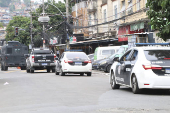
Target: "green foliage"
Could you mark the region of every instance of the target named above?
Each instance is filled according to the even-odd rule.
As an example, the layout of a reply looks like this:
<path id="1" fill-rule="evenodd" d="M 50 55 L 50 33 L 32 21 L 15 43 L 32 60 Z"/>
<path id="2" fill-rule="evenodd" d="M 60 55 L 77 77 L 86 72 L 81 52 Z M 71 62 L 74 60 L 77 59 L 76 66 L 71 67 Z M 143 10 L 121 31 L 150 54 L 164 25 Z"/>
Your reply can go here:
<path id="1" fill-rule="evenodd" d="M 30 28 L 29 30 L 30 24 L 30 18 L 26 17 L 23 17 L 17 16 L 13 18 L 9 23 L 6 30 L 7 31 L 6 38 L 7 41 L 14 40 L 18 41 L 26 45 L 29 45 L 31 40 L 30 37 Z M 48 42 L 49 42 L 49 40 L 53 34 L 54 34 L 55 37 L 57 35 L 55 34 L 61 26 L 60 23 L 64 21 L 63 17 L 61 15 L 57 15 L 55 14 L 60 14 L 59 10 L 53 6 L 48 4 L 49 3 L 45 3 L 45 13 L 50 16 L 50 20 L 45 26 L 45 31 L 44 35 L 47 40 L 45 41 Z M 36 12 L 32 12 L 32 32 L 34 47 L 39 47 L 43 45 L 42 41 L 43 35 L 42 22 L 41 24 L 38 20 L 39 16 L 42 16 L 42 5 L 40 5 Z M 48 2 L 54 5 L 57 7 L 64 13 L 66 9 L 65 8 L 65 4 L 61 2 L 55 3 L 55 1 L 52 3 L 49 1 Z M 19 30 L 19 34 L 17 37 L 15 36 L 14 27 L 18 27 L 22 29 L 25 29 L 25 31 L 21 30 Z M 51 27 L 52 27 L 52 29 L 48 29 Z M 62 32 L 58 32 L 56 33 L 60 33 Z"/>
<path id="2" fill-rule="evenodd" d="M 147 6 L 149 9 L 148 13 L 147 11 L 148 16 L 150 19 L 151 20 L 150 23 L 153 29 L 158 30 L 159 30 L 159 33 L 157 35 L 165 41 L 167 40 L 165 39 L 170 39 L 170 0 L 147 0 Z"/>
<path id="3" fill-rule="evenodd" d="M 23 0 L 26 6 L 29 6 L 30 4 L 30 0 Z"/>
<path id="4" fill-rule="evenodd" d="M 10 5 L 10 7 L 9 8 L 12 13 L 15 9 L 15 6 L 14 5 Z"/>
<path id="5" fill-rule="evenodd" d="M 11 1 L 12 0 L 0 0 L 0 7 L 8 7 Z"/>
<path id="6" fill-rule="evenodd" d="M 3 29 L 3 26 L 4 28 L 3 23 L 0 22 L 0 27 L 2 27 Z"/>
<path id="7" fill-rule="evenodd" d="M 16 41 L 20 41 L 19 42 L 24 44 L 27 45 L 30 43 L 30 30 L 29 32 L 30 19 L 28 17 L 16 16 L 12 18 L 14 19 L 10 21 L 8 25 L 6 30 L 7 32 L 5 39 L 8 41 L 12 41 L 12 40 Z M 17 36 L 15 36 L 15 27 L 20 27 L 18 28 L 23 30 L 19 30 L 19 35 Z"/>

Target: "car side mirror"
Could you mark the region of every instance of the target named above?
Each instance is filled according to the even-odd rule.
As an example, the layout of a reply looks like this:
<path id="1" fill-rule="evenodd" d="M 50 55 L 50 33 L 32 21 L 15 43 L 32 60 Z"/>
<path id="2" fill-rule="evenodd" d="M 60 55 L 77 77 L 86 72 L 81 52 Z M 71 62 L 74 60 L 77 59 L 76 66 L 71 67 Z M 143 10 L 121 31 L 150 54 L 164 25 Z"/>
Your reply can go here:
<path id="1" fill-rule="evenodd" d="M 119 62 L 119 57 L 116 57 L 112 60 L 118 62 Z"/>
<path id="2" fill-rule="evenodd" d="M 24 54 L 24 57 L 27 58 L 31 55 L 28 54 Z"/>

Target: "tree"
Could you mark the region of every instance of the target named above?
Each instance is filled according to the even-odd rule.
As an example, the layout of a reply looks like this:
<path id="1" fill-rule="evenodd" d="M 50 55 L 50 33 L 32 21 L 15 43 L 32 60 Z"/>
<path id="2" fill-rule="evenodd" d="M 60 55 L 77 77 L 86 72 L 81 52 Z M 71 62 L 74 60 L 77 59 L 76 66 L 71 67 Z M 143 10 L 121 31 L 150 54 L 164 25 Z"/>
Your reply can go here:
<path id="1" fill-rule="evenodd" d="M 30 22 L 30 18 L 26 17 L 19 16 L 15 16 L 9 23 L 7 26 L 7 30 L 6 28 L 7 33 L 5 38 L 7 41 L 11 41 L 13 40 L 18 41 L 26 45 L 28 45 L 30 42 L 30 32 L 29 28 Z M 19 35 L 17 36 L 15 36 L 15 27 L 18 27 L 19 29 Z"/>
<path id="2" fill-rule="evenodd" d="M 164 40 L 165 41 L 167 40 L 165 39 L 170 39 L 170 1 L 168 0 L 147 0 L 147 4 L 146 5 L 149 9 L 149 11 L 147 11 L 147 14 L 150 19 L 150 23 L 153 29 L 158 30 L 159 30 L 159 33 L 157 33 L 157 37 L 158 36 Z"/>
<path id="3" fill-rule="evenodd" d="M 0 27 L 2 27 L 3 29 L 3 26 L 4 28 L 3 23 L 0 22 Z"/>
<path id="4" fill-rule="evenodd" d="M 8 7 L 11 1 L 12 0 L 0 0 L 0 7 Z"/>
<path id="5" fill-rule="evenodd" d="M 30 4 L 30 0 L 23 0 L 26 6 L 29 6 Z"/>

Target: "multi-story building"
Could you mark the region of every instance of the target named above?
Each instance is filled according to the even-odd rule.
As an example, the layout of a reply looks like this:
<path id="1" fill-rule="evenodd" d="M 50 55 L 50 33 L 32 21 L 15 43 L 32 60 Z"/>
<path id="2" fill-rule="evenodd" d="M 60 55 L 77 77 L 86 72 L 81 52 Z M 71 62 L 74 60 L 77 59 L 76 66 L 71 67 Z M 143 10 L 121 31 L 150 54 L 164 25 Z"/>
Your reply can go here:
<path id="1" fill-rule="evenodd" d="M 73 31 L 73 35 L 78 35 L 76 36 L 80 35 L 78 36 L 84 36 L 81 38 L 88 37 L 89 37 L 89 34 L 88 29 L 84 28 L 81 28 L 81 27 L 88 26 L 88 22 L 87 11 L 87 0 L 74 0 L 72 1 L 76 4 L 72 7 L 72 12 L 73 22 L 74 26 L 80 27 L 77 29 L 74 29 Z"/>

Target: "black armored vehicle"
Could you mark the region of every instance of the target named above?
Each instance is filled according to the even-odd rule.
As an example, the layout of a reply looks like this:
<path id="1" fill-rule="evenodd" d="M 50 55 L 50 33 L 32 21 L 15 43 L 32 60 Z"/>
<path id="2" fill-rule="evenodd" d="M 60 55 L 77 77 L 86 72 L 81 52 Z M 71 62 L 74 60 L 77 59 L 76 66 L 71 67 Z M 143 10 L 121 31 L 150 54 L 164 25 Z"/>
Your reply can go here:
<path id="1" fill-rule="evenodd" d="M 8 69 L 8 67 L 21 67 L 21 70 L 25 70 L 26 68 L 26 60 L 24 56 L 24 54 L 28 54 L 28 50 L 27 46 L 24 45 L 17 41 L 8 41 L 8 44 L 5 45 L 0 48 L 0 59 L 1 67 L 1 71 L 7 71 Z"/>

